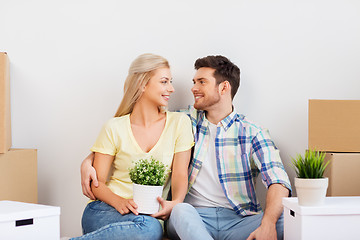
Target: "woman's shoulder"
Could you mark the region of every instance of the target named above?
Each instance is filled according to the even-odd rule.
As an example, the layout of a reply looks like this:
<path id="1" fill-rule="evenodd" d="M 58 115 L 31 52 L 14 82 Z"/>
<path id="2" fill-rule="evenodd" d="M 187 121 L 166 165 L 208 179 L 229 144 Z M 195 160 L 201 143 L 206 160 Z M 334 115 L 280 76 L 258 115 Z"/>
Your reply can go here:
<path id="1" fill-rule="evenodd" d="M 183 112 L 172 112 L 168 111 L 167 113 L 168 115 L 168 119 L 171 121 L 186 121 L 190 120 L 187 114 Z"/>
<path id="2" fill-rule="evenodd" d="M 109 119 L 105 124 L 105 126 L 109 127 L 113 127 L 125 125 L 127 123 L 129 116 L 130 115 L 123 115 L 125 116 L 118 117 L 114 117 Z"/>

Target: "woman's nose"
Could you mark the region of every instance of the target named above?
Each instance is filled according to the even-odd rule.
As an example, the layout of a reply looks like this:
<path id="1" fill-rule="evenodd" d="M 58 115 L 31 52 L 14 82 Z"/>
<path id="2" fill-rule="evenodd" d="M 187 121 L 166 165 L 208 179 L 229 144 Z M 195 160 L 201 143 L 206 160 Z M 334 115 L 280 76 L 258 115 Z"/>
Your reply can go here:
<path id="1" fill-rule="evenodd" d="M 170 92 L 174 92 L 175 90 L 171 82 L 169 85 L 168 91 Z"/>

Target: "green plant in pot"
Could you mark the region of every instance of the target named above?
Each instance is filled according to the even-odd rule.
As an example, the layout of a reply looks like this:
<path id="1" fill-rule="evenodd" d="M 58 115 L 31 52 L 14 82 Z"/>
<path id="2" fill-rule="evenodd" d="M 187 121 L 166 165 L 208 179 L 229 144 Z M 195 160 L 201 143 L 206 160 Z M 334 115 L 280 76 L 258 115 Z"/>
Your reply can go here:
<path id="1" fill-rule="evenodd" d="M 133 183 L 133 199 L 138 206 L 137 212 L 145 214 L 151 214 L 156 213 L 159 209 L 159 203 L 157 200 L 157 196 L 162 196 L 163 186 L 166 180 L 166 178 L 169 172 L 166 165 L 152 157 L 149 159 L 141 159 L 134 163 L 134 167 L 129 169 L 129 174 L 130 178 Z"/>
<path id="2" fill-rule="evenodd" d="M 295 186 L 297 193 L 298 197 L 299 205 L 306 206 L 317 206 L 323 204 L 325 199 L 327 187 L 328 187 L 328 178 L 323 177 L 324 172 L 329 163 L 330 162 L 325 162 L 325 152 L 322 152 L 314 150 L 309 150 L 305 152 L 304 156 L 298 154 L 296 158 L 292 158 L 292 162 L 297 176 L 295 179 Z"/>

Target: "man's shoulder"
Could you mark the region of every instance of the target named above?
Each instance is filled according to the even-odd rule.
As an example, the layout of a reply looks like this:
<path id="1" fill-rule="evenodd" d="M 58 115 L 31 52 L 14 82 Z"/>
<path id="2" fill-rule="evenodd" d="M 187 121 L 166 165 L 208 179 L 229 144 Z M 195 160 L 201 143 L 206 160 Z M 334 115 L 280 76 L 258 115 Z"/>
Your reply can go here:
<path id="1" fill-rule="evenodd" d="M 256 122 L 252 120 L 251 120 L 244 115 L 242 114 L 238 114 L 238 118 L 237 118 L 239 122 L 243 125 L 247 127 L 249 127 L 257 129 L 262 129 L 262 126 L 260 125 Z"/>
<path id="2" fill-rule="evenodd" d="M 259 124 L 256 122 L 251 120 L 244 115 L 239 113 L 236 113 L 235 121 L 236 121 L 239 126 L 248 132 L 256 135 L 259 132 L 263 131 L 266 128 L 264 128 Z"/>

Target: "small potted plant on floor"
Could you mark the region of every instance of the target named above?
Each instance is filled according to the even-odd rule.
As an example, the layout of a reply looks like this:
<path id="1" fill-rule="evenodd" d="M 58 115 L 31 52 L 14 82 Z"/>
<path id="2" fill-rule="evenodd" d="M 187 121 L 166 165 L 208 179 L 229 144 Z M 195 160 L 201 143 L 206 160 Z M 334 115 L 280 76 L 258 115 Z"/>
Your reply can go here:
<path id="1" fill-rule="evenodd" d="M 299 205 L 306 206 L 317 206 L 323 204 L 324 202 L 328 185 L 328 178 L 324 178 L 323 175 L 326 168 L 329 163 L 324 161 L 325 153 L 320 151 L 312 150 L 306 151 L 304 156 L 298 154 L 296 159 L 292 158 L 292 162 L 296 172 L 297 177 L 295 179 L 295 186 L 297 193 Z"/>
<path id="2" fill-rule="evenodd" d="M 145 214 L 151 214 L 156 213 L 159 209 L 159 203 L 157 200 L 157 196 L 162 196 L 163 186 L 165 182 L 167 176 L 169 172 L 166 166 L 161 162 L 152 157 L 149 159 L 140 159 L 139 161 L 135 162 L 134 167 L 129 169 L 130 178 L 133 183 L 133 200 L 138 206 L 137 212 Z"/>

